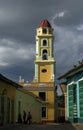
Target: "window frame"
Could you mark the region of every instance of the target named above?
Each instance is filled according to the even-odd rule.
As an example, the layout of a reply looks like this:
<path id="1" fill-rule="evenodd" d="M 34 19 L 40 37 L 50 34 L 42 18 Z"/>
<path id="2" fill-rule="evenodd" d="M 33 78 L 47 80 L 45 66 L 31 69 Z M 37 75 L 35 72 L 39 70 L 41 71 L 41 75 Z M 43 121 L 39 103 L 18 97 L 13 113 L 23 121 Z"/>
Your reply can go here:
<path id="1" fill-rule="evenodd" d="M 46 28 L 43 28 L 42 32 L 43 34 L 47 34 L 47 32 L 48 32 Z"/>
<path id="2" fill-rule="evenodd" d="M 43 47 L 47 47 L 47 41 L 48 40 L 44 39 L 42 45 Z M 44 46 L 44 44 L 45 44 L 45 45 Z"/>
<path id="3" fill-rule="evenodd" d="M 46 92 L 42 91 L 41 90 L 38 94 L 38 96 L 44 101 L 46 101 L 46 96 L 47 98 Z M 39 93 L 45 93 L 45 100 L 42 99 L 43 98 L 39 96 Z"/>
<path id="4" fill-rule="evenodd" d="M 42 106 L 41 109 L 41 117 L 43 118 L 47 118 L 47 107 L 46 106 Z M 43 108 L 45 108 L 45 116 L 43 116 Z"/>

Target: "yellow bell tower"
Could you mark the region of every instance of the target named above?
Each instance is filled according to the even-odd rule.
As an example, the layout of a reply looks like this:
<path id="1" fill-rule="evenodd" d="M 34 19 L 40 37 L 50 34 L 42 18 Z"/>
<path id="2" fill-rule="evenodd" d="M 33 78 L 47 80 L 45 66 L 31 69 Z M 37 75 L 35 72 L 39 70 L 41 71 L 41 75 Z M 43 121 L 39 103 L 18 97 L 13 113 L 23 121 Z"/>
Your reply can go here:
<path id="1" fill-rule="evenodd" d="M 44 122 L 55 122 L 53 121 L 57 120 L 57 106 L 55 106 L 56 102 L 56 98 L 55 81 L 55 68 L 54 51 L 53 42 L 54 40 L 53 29 L 47 19 L 43 19 L 45 20 L 42 20 L 38 28 L 37 27 L 36 42 L 36 53 L 35 66 L 35 70 L 34 79 L 33 81 L 28 83 L 28 84 L 23 85 L 26 89 L 33 93 L 37 96 L 41 98 L 42 100 L 42 104 L 40 112 L 41 117 L 41 121 Z"/>
<path id="2" fill-rule="evenodd" d="M 55 63 L 54 56 L 53 41 L 54 39 L 53 30 L 49 22 L 46 19 L 44 20 L 40 23 L 38 30 L 37 28 L 36 43 L 36 53 L 35 68 L 35 80 L 38 82 L 52 82 L 54 81 L 55 71 Z"/>
<path id="3" fill-rule="evenodd" d="M 41 109 L 41 113 L 42 121 L 49 122 L 55 122 L 53 121 L 57 120 L 57 115 L 55 114 L 57 111 L 57 107 L 55 108 L 56 91 L 55 90 L 55 68 L 54 51 L 53 42 L 54 40 L 53 29 L 47 19 L 43 19 L 45 20 L 42 20 L 38 28 L 37 27 L 36 42 L 36 52 L 35 69 L 34 81 L 37 85 L 38 83 L 38 88 L 35 87 L 36 91 L 35 89 L 34 94 L 36 94 L 40 97 L 41 97 L 44 102 L 44 104 Z"/>

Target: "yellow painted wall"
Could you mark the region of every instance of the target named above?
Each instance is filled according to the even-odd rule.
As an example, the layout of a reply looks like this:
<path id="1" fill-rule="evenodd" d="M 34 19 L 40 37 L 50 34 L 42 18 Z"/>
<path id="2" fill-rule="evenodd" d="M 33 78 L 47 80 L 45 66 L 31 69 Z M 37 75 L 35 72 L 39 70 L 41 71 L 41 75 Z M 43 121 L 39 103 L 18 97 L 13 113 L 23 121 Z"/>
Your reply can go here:
<path id="1" fill-rule="evenodd" d="M 15 99 L 16 92 L 15 94 L 16 90 L 15 92 L 16 88 L 10 84 L 7 83 L 3 81 L 0 81 L 0 94 L 2 94 L 3 90 L 6 89 L 7 91 L 7 96 L 11 98 L 14 97 Z"/>
<path id="2" fill-rule="evenodd" d="M 23 113 L 24 109 L 27 115 L 28 114 L 29 110 L 32 116 L 32 122 L 36 122 L 37 123 L 41 122 L 41 116 L 40 109 L 42 105 L 42 103 L 37 100 L 36 101 L 36 97 L 31 95 L 30 92 L 29 92 L 26 90 L 21 89 L 17 89 L 16 94 L 16 123 L 18 120 L 18 116 L 19 112 L 18 107 L 18 102 L 20 101 L 21 104 L 20 109 L 20 113 L 23 121 Z"/>
<path id="3" fill-rule="evenodd" d="M 46 102 L 47 102 L 45 106 L 47 107 L 47 117 L 46 118 L 42 118 L 42 121 L 46 121 L 51 122 L 49 121 L 53 122 L 54 120 L 54 91 L 44 91 L 42 92 L 46 92 L 46 100 L 47 98 Z M 36 91 L 30 91 L 33 93 L 38 96 L 38 93 L 43 91 L 38 91 L 34 90 Z"/>
<path id="4" fill-rule="evenodd" d="M 14 101 L 14 105 L 15 103 L 16 92 L 16 88 L 14 87 L 12 87 L 14 86 L 1 80 L 0 81 L 0 96 L 2 96 L 4 89 L 5 91 L 5 96 L 4 94 L 5 98 L 5 100 L 6 102 L 8 97 L 10 100 L 10 124 L 11 122 L 11 102 L 12 98 Z M 4 109 L 5 109 L 4 116 L 4 122 L 2 123 L 6 124 L 7 122 L 6 116 L 7 114 L 7 109 L 6 111 L 7 106 L 5 105 L 7 105 L 4 101 L 4 106 L 5 104 Z M 14 123 L 15 121 L 15 104 L 13 109 L 14 109 Z M 1 106 L 0 109 L 0 115 L 3 116 L 1 112 Z M 0 104 L 1 104 L 1 103 L 0 102 Z"/>
<path id="5" fill-rule="evenodd" d="M 49 102 L 47 107 L 48 109 L 48 116 L 47 114 L 48 118 L 49 121 L 54 120 L 54 91 L 47 91 L 47 98 L 48 102 Z"/>
<path id="6" fill-rule="evenodd" d="M 38 75 L 39 78 L 39 82 L 50 82 L 51 80 L 51 65 L 47 64 L 43 65 L 39 65 L 39 77 Z M 42 69 L 47 69 L 47 72 L 46 73 L 42 73 Z"/>

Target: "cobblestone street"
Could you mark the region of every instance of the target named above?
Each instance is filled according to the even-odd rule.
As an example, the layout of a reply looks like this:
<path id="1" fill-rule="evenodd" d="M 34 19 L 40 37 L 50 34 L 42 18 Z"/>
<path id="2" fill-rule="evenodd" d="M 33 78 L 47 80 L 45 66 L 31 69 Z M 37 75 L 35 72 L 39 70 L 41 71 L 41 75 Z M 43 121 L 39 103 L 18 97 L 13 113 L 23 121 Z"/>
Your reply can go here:
<path id="1" fill-rule="evenodd" d="M 2 127 L 0 127 L 0 130 L 83 130 L 83 125 L 78 125 L 80 124 L 75 125 L 69 124 L 49 124 L 39 125 L 35 124 L 37 125 L 10 125 Z"/>

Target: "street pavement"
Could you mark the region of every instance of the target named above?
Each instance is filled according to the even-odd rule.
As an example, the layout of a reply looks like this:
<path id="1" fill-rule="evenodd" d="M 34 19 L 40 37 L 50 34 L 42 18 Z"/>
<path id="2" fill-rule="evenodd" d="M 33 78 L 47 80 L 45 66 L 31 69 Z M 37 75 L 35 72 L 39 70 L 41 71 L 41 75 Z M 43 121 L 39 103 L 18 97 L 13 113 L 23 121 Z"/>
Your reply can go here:
<path id="1" fill-rule="evenodd" d="M 83 130 L 83 125 L 79 124 L 75 125 L 77 124 L 60 124 L 51 123 L 47 124 L 37 124 L 25 125 L 21 124 L 20 126 L 20 124 L 10 125 L 4 126 L 0 126 L 0 130 Z"/>

